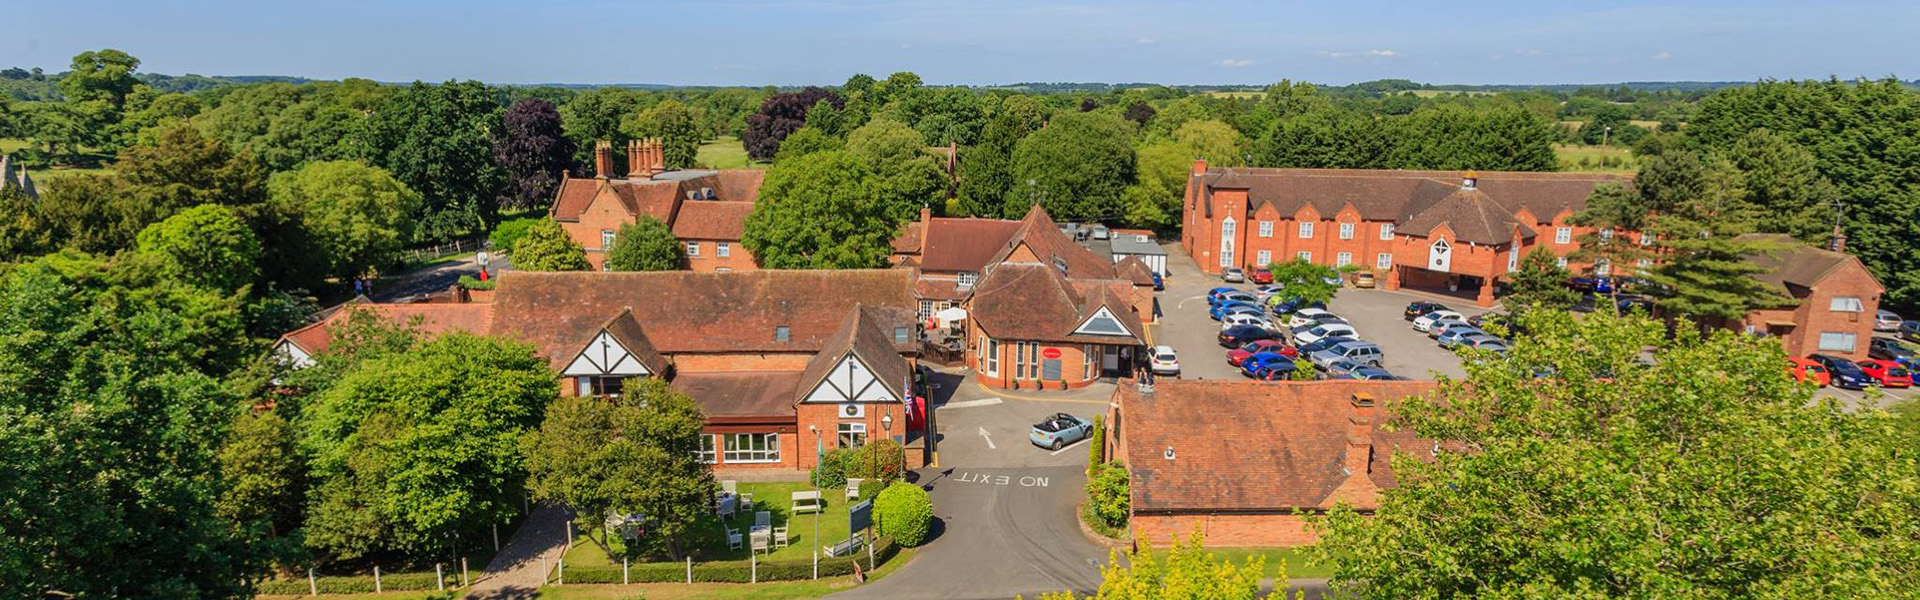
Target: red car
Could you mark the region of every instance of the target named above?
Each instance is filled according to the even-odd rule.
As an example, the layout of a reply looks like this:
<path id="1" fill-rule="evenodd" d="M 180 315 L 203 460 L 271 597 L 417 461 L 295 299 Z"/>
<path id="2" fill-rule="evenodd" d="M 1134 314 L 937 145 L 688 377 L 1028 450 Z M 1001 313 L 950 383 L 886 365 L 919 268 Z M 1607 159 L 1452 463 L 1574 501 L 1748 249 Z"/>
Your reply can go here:
<path id="1" fill-rule="evenodd" d="M 1900 388 L 1910 387 L 1913 383 L 1910 372 L 1904 367 L 1895 361 L 1879 359 L 1855 361 L 1859 368 L 1883 387 Z"/>
<path id="2" fill-rule="evenodd" d="M 1251 282 L 1257 284 L 1268 284 L 1273 283 L 1274 277 L 1272 271 L 1268 268 L 1262 267 L 1252 269 L 1248 272 L 1248 276 Z"/>
<path id="3" fill-rule="evenodd" d="M 1227 352 L 1227 360 L 1230 365 L 1240 367 L 1245 359 L 1259 352 L 1274 352 L 1290 358 L 1298 356 L 1298 350 L 1278 340 L 1267 339 L 1253 341 Z"/>

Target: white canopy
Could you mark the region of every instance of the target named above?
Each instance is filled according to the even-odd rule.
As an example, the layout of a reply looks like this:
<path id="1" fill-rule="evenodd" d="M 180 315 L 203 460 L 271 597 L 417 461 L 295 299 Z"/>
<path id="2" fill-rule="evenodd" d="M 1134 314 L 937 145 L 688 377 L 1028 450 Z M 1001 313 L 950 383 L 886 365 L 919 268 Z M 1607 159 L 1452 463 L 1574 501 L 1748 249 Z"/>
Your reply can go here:
<path id="1" fill-rule="evenodd" d="M 942 327 L 952 327 L 954 323 L 964 321 L 967 317 L 967 311 L 959 307 L 951 307 L 940 311 L 935 316 Z"/>

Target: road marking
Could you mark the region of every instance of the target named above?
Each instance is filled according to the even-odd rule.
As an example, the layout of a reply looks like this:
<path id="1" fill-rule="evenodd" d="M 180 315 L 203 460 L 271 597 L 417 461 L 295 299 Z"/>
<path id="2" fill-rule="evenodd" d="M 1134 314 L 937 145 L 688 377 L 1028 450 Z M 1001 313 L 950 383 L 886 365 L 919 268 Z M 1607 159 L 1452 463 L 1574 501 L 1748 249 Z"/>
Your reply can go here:
<path id="1" fill-rule="evenodd" d="M 1009 475 L 992 475 L 981 473 L 959 473 L 953 479 L 958 482 L 969 483 L 979 483 L 998 486 L 1018 485 L 1022 487 L 1049 487 L 1051 478 L 1040 476 L 1022 476 L 1015 478 Z"/>
<path id="2" fill-rule="evenodd" d="M 1071 449 L 1090 439 L 1090 437 L 1084 437 L 1071 444 L 1064 446 L 1057 450 L 1052 451 L 1049 455 L 1058 455 L 1066 450 Z"/>
<path id="3" fill-rule="evenodd" d="M 1187 302 L 1194 300 L 1202 300 L 1206 298 L 1205 294 L 1182 299 L 1176 306 L 1183 309 Z"/>
<path id="4" fill-rule="evenodd" d="M 997 447 L 992 440 L 987 430 L 982 427 L 978 429 L 978 433 L 985 441 L 990 449 L 997 449 Z"/>
<path id="5" fill-rule="evenodd" d="M 1002 399 L 998 397 L 990 397 L 982 399 L 959 402 L 950 402 L 940 406 L 940 408 L 966 408 L 995 405 L 1003 403 Z"/>

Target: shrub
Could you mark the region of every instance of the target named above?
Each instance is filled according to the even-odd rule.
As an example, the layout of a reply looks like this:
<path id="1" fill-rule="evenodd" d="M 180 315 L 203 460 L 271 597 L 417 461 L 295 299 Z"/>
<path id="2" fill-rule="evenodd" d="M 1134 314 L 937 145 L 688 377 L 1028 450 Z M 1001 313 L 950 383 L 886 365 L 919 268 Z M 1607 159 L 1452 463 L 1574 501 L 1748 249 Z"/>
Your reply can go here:
<path id="1" fill-rule="evenodd" d="M 495 287 L 495 282 L 490 279 L 486 281 L 479 280 L 469 275 L 461 275 L 457 281 L 458 285 L 465 289 L 472 290 L 493 290 Z"/>
<path id="2" fill-rule="evenodd" d="M 835 489 L 844 488 L 847 483 L 847 468 L 853 459 L 852 454 L 854 449 L 840 448 L 825 452 L 821 457 L 819 463 L 812 471 L 810 479 L 814 487 L 822 489 Z"/>
<path id="3" fill-rule="evenodd" d="M 1104 462 L 1104 442 L 1105 434 L 1103 414 L 1095 414 L 1091 431 L 1089 437 L 1089 469 Z"/>
<path id="4" fill-rule="evenodd" d="M 510 252 L 517 241 L 523 237 L 530 228 L 547 219 L 543 217 L 528 217 L 504 221 L 498 224 L 490 234 L 489 239 L 491 246 L 497 251 L 503 251 Z"/>
<path id="5" fill-rule="evenodd" d="M 1129 472 L 1124 464 L 1117 462 L 1109 462 L 1097 466 L 1089 476 L 1086 486 L 1090 513 L 1106 526 L 1116 528 L 1124 526 L 1128 521 L 1130 506 L 1130 493 Z"/>
<path id="6" fill-rule="evenodd" d="M 692 579 L 696 582 L 727 583 L 745 583 L 754 580 L 754 565 L 748 560 L 693 563 Z M 683 583 L 687 577 L 685 562 L 665 562 L 661 563 L 637 563 L 630 565 L 627 575 L 631 583 Z M 760 561 L 757 568 L 757 580 L 761 582 L 807 580 L 813 577 L 813 563 L 811 558 L 790 560 Z M 623 580 L 620 566 L 596 567 L 567 566 L 564 574 L 567 584 L 610 583 L 617 584 Z M 860 561 L 862 570 L 866 570 L 866 552 L 858 552 L 851 556 L 835 558 L 823 556 L 819 560 L 819 573 L 821 577 L 849 576 L 855 572 L 854 561 Z M 895 556 L 901 546 L 893 540 L 883 537 L 874 542 L 874 555 L 876 562 L 883 564 Z M 303 580 L 298 594 L 306 594 Z"/>
<path id="7" fill-rule="evenodd" d="M 930 529 L 932 514 L 930 495 L 920 486 L 902 481 L 893 483 L 879 494 L 875 506 L 881 534 L 907 546 L 916 546 L 925 541 Z"/>
<path id="8" fill-rule="evenodd" d="M 878 481 L 881 487 L 898 480 L 904 475 L 905 469 L 903 448 L 899 443 L 889 439 L 877 439 L 871 441 L 866 446 L 852 450 L 845 471 L 845 477 L 863 479 L 870 482 Z"/>

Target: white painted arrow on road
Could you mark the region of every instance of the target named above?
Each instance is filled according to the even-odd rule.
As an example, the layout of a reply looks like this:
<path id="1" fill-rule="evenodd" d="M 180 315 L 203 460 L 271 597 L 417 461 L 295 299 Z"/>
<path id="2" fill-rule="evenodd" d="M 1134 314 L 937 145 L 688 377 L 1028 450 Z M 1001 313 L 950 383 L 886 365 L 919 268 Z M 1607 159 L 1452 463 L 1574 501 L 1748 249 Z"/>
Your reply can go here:
<path id="1" fill-rule="evenodd" d="M 992 440 L 987 430 L 982 427 L 977 430 L 979 434 L 985 441 L 990 449 L 997 449 L 997 447 Z"/>

